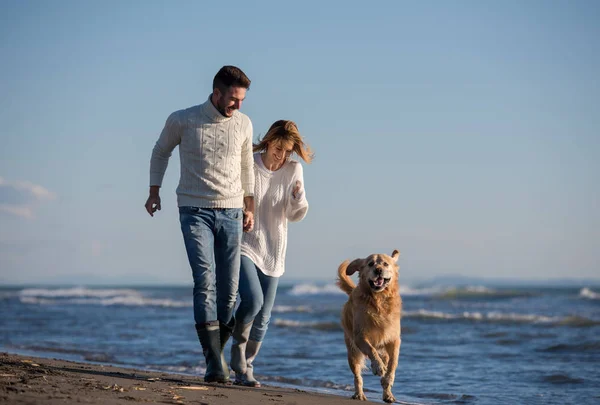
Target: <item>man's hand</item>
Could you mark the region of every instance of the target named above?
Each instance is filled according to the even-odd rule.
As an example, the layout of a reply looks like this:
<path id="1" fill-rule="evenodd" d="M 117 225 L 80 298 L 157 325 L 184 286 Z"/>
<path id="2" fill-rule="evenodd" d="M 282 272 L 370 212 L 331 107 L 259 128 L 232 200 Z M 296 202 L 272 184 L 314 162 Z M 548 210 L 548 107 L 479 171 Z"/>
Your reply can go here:
<path id="1" fill-rule="evenodd" d="M 161 200 L 159 194 L 159 186 L 151 186 L 150 189 L 149 196 L 145 204 L 146 211 L 153 217 L 155 212 L 158 210 L 161 210 Z"/>

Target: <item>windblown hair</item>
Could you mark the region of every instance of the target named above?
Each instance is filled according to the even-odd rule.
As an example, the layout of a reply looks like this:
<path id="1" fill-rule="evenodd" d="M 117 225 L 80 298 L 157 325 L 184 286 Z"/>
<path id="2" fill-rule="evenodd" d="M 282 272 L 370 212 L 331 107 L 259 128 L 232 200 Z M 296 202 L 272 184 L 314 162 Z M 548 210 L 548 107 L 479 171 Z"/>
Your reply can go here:
<path id="1" fill-rule="evenodd" d="M 242 87 L 246 89 L 250 88 L 251 81 L 242 70 L 234 66 L 224 66 L 218 71 L 213 80 L 213 91 L 216 87 L 223 93 L 225 93 L 229 87 L 233 86 L 236 87 Z"/>
<path id="2" fill-rule="evenodd" d="M 287 120 L 278 120 L 272 124 L 265 136 L 256 144 L 253 147 L 254 152 L 262 152 L 267 150 L 269 142 L 280 142 L 284 144 L 293 144 L 292 152 L 295 153 L 307 163 L 311 163 L 314 157 L 314 154 L 308 145 L 304 141 L 299 131 L 297 126 L 293 121 Z"/>

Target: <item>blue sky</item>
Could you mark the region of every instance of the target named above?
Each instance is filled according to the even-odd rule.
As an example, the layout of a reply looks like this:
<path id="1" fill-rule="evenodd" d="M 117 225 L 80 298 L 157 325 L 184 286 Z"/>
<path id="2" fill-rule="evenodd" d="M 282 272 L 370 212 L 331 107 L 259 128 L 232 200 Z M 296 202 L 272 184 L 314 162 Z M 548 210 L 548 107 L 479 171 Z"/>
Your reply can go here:
<path id="1" fill-rule="evenodd" d="M 408 281 L 448 275 L 530 279 L 598 277 L 600 258 L 600 30 L 600 4 L 594 1 L 416 2 L 226 2 L 102 1 L 3 1 L 0 12 L 0 283 L 191 283 L 191 277 L 179 228 L 175 194 L 179 161 L 172 157 L 162 189 L 163 209 L 154 219 L 145 214 L 150 152 L 169 113 L 206 101 L 215 72 L 224 64 L 241 66 L 253 82 L 242 110 L 252 118 L 256 137 L 263 135 L 273 121 L 292 118 L 316 153 L 316 160 L 304 170 L 310 209 L 305 221 L 290 226 L 286 279 L 333 280 L 341 260 L 400 249 L 401 278 Z"/>

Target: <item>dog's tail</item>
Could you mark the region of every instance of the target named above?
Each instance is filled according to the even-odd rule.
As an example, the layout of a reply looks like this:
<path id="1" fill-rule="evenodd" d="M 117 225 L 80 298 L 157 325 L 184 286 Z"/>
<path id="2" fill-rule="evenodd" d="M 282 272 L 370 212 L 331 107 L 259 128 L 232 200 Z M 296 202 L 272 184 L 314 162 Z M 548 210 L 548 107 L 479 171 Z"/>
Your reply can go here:
<path id="1" fill-rule="evenodd" d="M 351 278 L 348 276 L 347 271 L 350 261 L 346 259 L 338 268 L 338 278 L 336 283 L 339 288 L 347 294 L 350 295 L 352 291 L 356 286 Z"/>

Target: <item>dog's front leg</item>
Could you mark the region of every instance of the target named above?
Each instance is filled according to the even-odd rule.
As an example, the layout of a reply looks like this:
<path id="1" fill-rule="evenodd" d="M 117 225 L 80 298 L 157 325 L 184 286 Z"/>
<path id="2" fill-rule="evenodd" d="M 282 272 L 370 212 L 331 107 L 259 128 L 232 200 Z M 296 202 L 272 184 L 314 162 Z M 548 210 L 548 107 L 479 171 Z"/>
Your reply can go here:
<path id="1" fill-rule="evenodd" d="M 355 392 L 352 398 L 359 400 L 366 401 L 367 399 L 363 391 L 363 380 L 361 374 L 362 369 L 364 361 L 364 355 L 352 346 L 351 342 L 347 341 L 348 347 L 348 362 L 351 370 L 354 376 L 354 380 Z"/>
<path id="2" fill-rule="evenodd" d="M 381 383 L 383 390 L 383 400 L 388 403 L 396 402 L 391 390 L 394 383 L 395 377 L 395 373 L 398 363 L 399 351 L 400 353 L 401 337 L 392 342 L 388 343 L 385 348 L 387 352 L 388 356 L 387 371 L 381 379 Z"/>
<path id="3" fill-rule="evenodd" d="M 387 366 L 382 362 L 380 357 L 376 350 L 366 338 L 365 336 L 355 336 L 355 343 L 361 352 L 370 359 L 371 363 L 371 369 L 374 375 L 381 376 L 385 374 L 387 370 Z"/>

